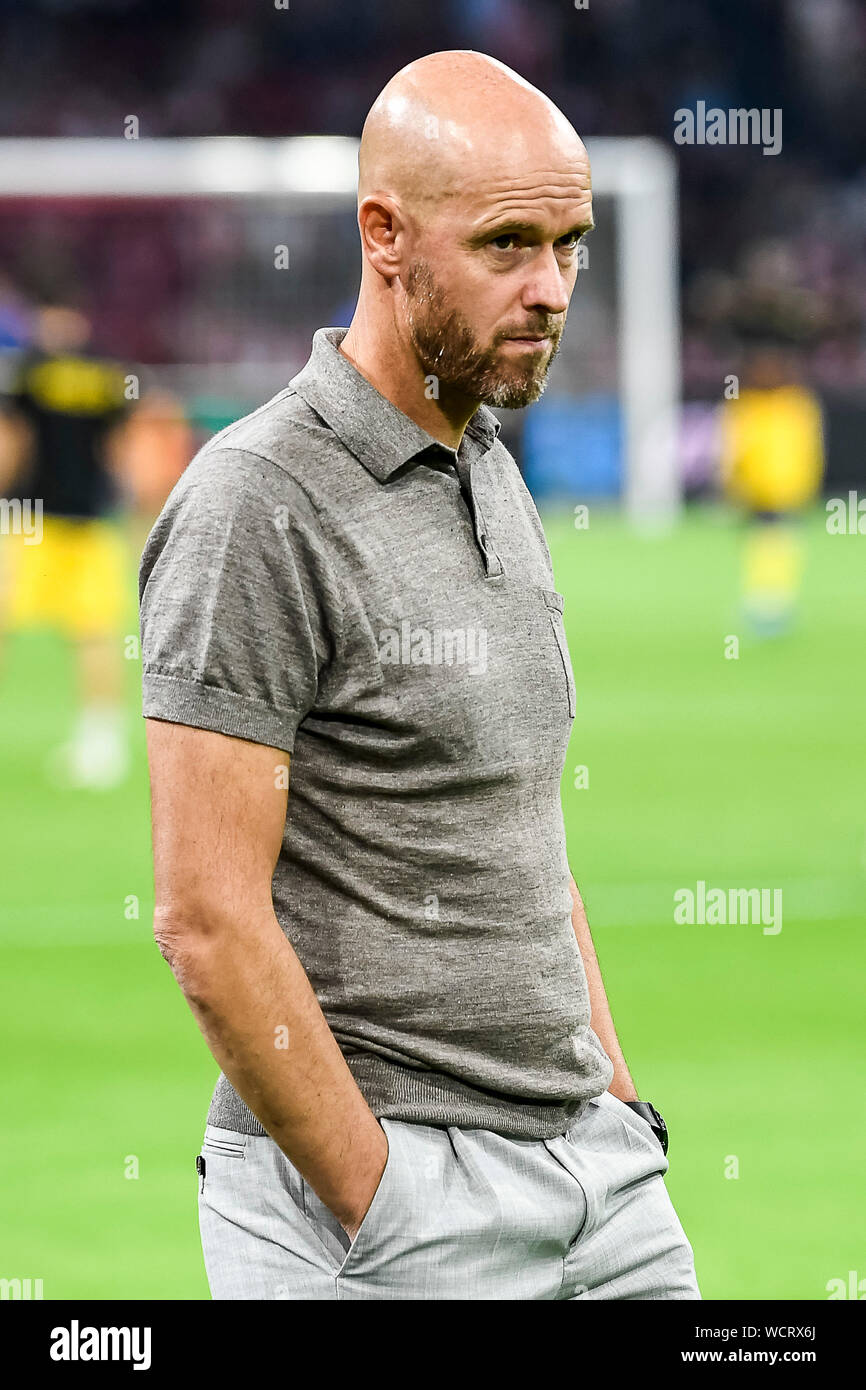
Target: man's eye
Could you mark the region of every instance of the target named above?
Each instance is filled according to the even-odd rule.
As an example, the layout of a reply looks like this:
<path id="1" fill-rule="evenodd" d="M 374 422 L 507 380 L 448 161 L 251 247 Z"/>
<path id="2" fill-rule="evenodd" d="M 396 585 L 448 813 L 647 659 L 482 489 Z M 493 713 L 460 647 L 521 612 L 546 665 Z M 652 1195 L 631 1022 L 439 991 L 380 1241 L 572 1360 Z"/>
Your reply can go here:
<path id="1" fill-rule="evenodd" d="M 518 234 L 514 233 L 500 235 L 492 239 L 490 243 L 496 250 L 507 251 L 514 249 L 519 240 Z M 566 251 L 576 250 L 581 240 L 582 233 L 573 232 L 559 238 L 556 243 L 557 247 Z"/>

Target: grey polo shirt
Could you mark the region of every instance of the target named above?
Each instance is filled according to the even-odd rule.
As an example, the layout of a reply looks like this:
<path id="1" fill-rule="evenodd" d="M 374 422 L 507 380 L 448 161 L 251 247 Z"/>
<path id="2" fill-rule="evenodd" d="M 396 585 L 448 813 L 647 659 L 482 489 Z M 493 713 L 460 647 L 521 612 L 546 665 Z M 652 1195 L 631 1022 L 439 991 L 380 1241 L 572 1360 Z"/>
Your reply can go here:
<path id="1" fill-rule="evenodd" d="M 337 349 L 346 329 L 318 330 L 309 362 L 282 393 L 211 440 L 195 457 L 174 488 L 145 545 L 139 575 L 144 716 L 213 730 L 292 754 L 286 824 L 272 887 L 275 913 L 307 974 L 349 1066 L 376 1117 L 489 1129 L 520 1138 L 550 1138 L 562 1132 L 612 1079 L 613 1066 L 591 1029 L 587 982 L 573 927 L 559 783 L 575 708 L 574 679 L 546 541 L 534 504 L 486 406 L 477 409 L 456 453 L 442 446 L 376 391 Z M 212 1124 L 260 1135 L 264 1129 L 221 1075 L 207 1117 Z"/>

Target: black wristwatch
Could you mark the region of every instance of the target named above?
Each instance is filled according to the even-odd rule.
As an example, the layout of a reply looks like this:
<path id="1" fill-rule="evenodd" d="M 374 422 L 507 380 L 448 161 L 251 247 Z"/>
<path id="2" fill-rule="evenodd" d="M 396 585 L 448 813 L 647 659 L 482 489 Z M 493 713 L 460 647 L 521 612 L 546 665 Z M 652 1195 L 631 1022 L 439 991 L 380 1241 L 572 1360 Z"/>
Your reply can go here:
<path id="1" fill-rule="evenodd" d="M 668 1131 L 664 1119 L 651 1103 L 642 1101 L 630 1101 L 625 1103 L 644 1119 L 651 1127 L 662 1148 L 664 1154 L 666 1155 L 668 1150 Z"/>

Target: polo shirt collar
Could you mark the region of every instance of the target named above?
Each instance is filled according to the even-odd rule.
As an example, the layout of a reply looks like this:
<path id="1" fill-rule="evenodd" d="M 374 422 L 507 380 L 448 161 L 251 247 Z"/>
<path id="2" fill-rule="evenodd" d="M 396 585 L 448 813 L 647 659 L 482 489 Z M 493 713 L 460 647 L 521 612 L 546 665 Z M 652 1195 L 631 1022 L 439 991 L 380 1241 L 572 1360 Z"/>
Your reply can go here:
<path id="1" fill-rule="evenodd" d="M 319 414 L 352 453 L 381 482 L 387 481 L 400 467 L 426 450 L 446 448 L 378 392 L 338 349 L 348 328 L 319 328 L 314 334 L 311 355 L 305 366 L 290 382 L 291 387 Z M 480 443 L 484 452 L 490 448 L 500 431 L 501 423 L 487 406 L 480 405 L 466 426 L 466 432 Z"/>

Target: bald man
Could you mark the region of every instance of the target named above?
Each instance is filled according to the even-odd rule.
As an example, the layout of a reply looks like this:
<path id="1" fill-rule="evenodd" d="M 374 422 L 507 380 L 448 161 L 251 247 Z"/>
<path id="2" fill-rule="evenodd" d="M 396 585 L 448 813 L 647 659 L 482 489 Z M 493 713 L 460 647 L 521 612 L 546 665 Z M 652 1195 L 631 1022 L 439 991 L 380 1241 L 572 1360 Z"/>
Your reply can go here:
<path id="1" fill-rule="evenodd" d="M 352 326 L 317 331 L 310 360 L 283 393 L 209 442 L 184 472 L 147 541 L 140 568 L 144 703 L 151 774 L 157 939 L 221 1069 L 198 1158 L 200 1229 L 214 1299 L 699 1299 L 691 1249 L 664 1188 L 666 1132 L 656 1109 L 639 1099 L 619 1046 L 581 901 L 566 859 L 559 785 L 576 703 L 562 610 L 540 521 L 489 407 L 521 407 L 539 398 L 564 327 L 582 237 L 593 225 L 587 152 L 562 113 L 515 73 L 482 54 L 435 53 L 401 70 L 376 100 L 362 132 L 358 214 L 364 269 Z"/>

